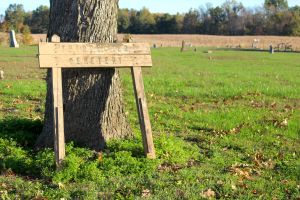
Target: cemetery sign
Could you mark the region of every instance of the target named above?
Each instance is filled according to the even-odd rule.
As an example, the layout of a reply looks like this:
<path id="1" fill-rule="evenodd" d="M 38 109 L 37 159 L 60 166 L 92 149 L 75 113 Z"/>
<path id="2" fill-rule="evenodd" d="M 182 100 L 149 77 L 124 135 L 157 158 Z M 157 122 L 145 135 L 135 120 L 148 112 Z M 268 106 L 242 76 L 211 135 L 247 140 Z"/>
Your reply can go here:
<path id="1" fill-rule="evenodd" d="M 151 53 L 149 44 L 141 43 L 113 43 L 109 44 L 93 43 L 60 43 L 60 38 L 56 35 L 51 38 L 51 42 L 39 42 L 39 60 L 40 68 L 50 68 L 52 71 L 53 105 L 54 124 L 54 145 L 56 164 L 59 167 L 65 156 L 64 120 L 63 106 L 62 75 L 62 68 L 122 68 L 126 67 L 131 69 L 134 86 L 137 108 L 142 136 L 145 155 L 149 158 L 155 158 L 155 153 L 150 122 L 146 100 L 142 76 L 142 67 L 151 67 L 152 65 Z"/>

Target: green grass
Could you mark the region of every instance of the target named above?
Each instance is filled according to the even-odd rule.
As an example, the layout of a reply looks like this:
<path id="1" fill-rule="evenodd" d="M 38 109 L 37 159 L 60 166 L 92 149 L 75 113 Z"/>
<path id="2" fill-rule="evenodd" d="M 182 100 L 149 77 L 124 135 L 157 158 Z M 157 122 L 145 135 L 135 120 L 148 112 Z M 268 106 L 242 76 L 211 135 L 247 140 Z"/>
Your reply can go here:
<path id="1" fill-rule="evenodd" d="M 134 139 L 122 141 L 110 141 L 100 160 L 94 152 L 68 144 L 67 149 L 67 157 L 62 170 L 57 173 L 54 169 L 54 154 L 52 148 L 37 152 L 33 150 L 34 143 L 42 128 L 46 87 L 44 79 L 45 71 L 38 69 L 36 56 L 37 48 L 32 46 L 18 49 L 0 48 L 0 68 L 5 71 L 6 79 L 0 81 L 0 199 L 30 199 L 34 198 L 59 199 L 139 199 L 147 197 L 151 199 L 199 199 L 203 198 L 232 199 L 296 199 L 300 197 L 300 54 L 292 53 L 276 53 L 272 55 L 266 52 L 234 51 L 214 49 L 212 54 L 204 54 L 205 48 L 199 48 L 197 52 L 180 52 L 178 48 L 161 48 L 152 50 L 154 68 L 143 70 L 145 86 L 158 160 L 148 160 L 144 158 L 134 101 L 131 77 L 128 70 L 121 70 L 128 117 L 136 136 Z"/>

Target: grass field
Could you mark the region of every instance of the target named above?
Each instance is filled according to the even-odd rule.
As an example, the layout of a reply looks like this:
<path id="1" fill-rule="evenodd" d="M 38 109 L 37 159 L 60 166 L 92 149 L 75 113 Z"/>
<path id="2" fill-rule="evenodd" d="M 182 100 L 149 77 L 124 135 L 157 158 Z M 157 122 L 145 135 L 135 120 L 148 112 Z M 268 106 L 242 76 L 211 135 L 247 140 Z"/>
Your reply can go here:
<path id="1" fill-rule="evenodd" d="M 128 117 L 137 137 L 126 141 L 110 141 L 100 160 L 89 150 L 68 144 L 67 157 L 64 168 L 57 173 L 54 169 L 54 154 L 50 148 L 36 153 L 33 149 L 34 142 L 42 128 L 46 86 L 44 81 L 45 71 L 38 69 L 36 54 L 38 49 L 34 46 L 17 49 L 0 48 L 0 70 L 5 71 L 6 80 L 0 80 L 0 199 L 139 199 L 143 198 L 156 199 L 300 199 L 300 54 L 292 53 L 277 53 L 272 55 L 265 52 L 231 51 L 224 49 L 214 49 L 212 54 L 204 54 L 205 48 L 199 48 L 197 52 L 188 52 L 180 53 L 178 48 L 161 48 L 152 50 L 154 68 L 144 70 L 144 79 L 158 160 L 153 161 L 144 159 L 133 94 L 131 77 L 128 70 L 121 70 Z"/>

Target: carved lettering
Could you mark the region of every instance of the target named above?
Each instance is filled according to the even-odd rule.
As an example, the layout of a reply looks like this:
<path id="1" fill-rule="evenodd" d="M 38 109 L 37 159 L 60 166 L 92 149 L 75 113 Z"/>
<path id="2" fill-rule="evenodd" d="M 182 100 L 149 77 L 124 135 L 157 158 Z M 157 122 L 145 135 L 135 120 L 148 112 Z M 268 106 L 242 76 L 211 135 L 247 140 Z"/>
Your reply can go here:
<path id="1" fill-rule="evenodd" d="M 91 64 L 94 65 L 94 57 L 91 57 Z"/>
<path id="2" fill-rule="evenodd" d="M 81 64 L 81 60 L 80 57 L 77 57 L 76 60 L 78 65 Z"/>
<path id="3" fill-rule="evenodd" d="M 89 58 L 88 57 L 84 57 L 84 64 L 89 64 L 88 60 Z"/>
<path id="4" fill-rule="evenodd" d="M 70 58 L 69 61 L 71 65 L 75 64 L 74 58 Z"/>

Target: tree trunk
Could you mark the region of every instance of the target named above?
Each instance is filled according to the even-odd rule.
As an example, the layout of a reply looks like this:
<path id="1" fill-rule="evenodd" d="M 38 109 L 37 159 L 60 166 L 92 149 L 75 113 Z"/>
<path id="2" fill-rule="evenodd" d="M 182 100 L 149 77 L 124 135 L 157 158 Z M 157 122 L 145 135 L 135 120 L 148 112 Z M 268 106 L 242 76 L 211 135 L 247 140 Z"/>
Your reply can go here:
<path id="1" fill-rule="evenodd" d="M 107 140 L 113 138 L 122 138 L 131 136 L 132 132 L 127 122 L 123 106 L 122 91 L 118 70 L 114 69 L 97 69 L 66 69 L 62 71 L 63 83 L 64 117 L 65 127 L 65 136 L 66 142 L 74 141 L 76 144 L 83 145 L 92 149 L 99 151 L 103 149 Z M 61 38 L 61 42 L 92 42 L 111 43 L 116 41 L 117 37 L 117 24 L 118 0 L 50 0 L 50 22 L 48 34 L 48 38 L 55 34 Z M 47 95 L 46 99 L 44 128 L 36 143 L 37 148 L 49 147 L 53 147 L 53 119 L 52 94 L 51 71 L 49 70 L 47 74 Z"/>

